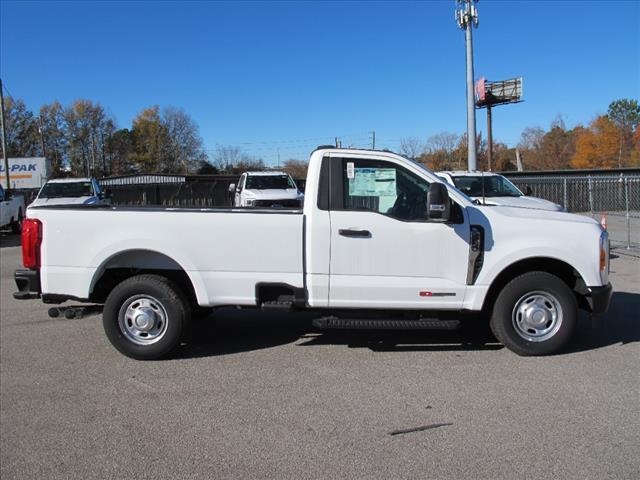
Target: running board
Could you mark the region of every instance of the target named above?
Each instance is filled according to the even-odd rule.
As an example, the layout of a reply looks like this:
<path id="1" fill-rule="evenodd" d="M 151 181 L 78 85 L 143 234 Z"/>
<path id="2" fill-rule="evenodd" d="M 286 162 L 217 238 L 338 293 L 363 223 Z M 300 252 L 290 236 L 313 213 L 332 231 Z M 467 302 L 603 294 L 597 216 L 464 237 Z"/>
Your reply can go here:
<path id="1" fill-rule="evenodd" d="M 332 316 L 314 319 L 312 322 L 313 326 L 320 329 L 344 329 L 397 330 L 454 330 L 460 328 L 460 320 L 420 319 L 413 320 L 399 319 L 345 319 Z"/>

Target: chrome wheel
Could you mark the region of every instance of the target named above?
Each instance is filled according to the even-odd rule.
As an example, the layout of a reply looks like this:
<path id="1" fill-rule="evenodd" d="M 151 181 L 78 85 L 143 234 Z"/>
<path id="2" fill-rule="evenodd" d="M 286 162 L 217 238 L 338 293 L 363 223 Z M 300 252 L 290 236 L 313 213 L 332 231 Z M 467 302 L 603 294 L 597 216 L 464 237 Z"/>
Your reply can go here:
<path id="1" fill-rule="evenodd" d="M 166 311 L 162 304 L 152 296 L 146 295 L 135 295 L 125 301 L 119 311 L 118 320 L 118 324 L 121 331 L 127 339 L 136 344 L 146 346 L 157 342 L 163 337 L 167 330 L 168 316 Z"/>
<path id="2" fill-rule="evenodd" d="M 512 313 L 512 323 L 515 330 L 518 335 L 528 341 L 535 342 L 542 342 L 554 336 L 560 328 L 563 318 L 562 308 L 559 301 L 550 293 L 543 291 L 533 291 L 525 294 L 517 301 Z"/>

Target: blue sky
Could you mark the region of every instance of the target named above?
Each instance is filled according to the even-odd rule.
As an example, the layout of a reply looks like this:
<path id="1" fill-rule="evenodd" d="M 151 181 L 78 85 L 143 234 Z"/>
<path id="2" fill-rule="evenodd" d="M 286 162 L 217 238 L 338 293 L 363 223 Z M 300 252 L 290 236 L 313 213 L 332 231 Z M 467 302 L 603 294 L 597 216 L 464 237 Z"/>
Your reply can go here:
<path id="1" fill-rule="evenodd" d="M 33 109 L 56 100 L 66 104 L 79 97 L 100 102 L 126 128 L 139 110 L 155 104 L 181 106 L 196 120 L 208 150 L 219 144 L 234 144 L 270 163 L 292 157 L 305 158 L 315 145 L 333 142 L 335 136 L 342 137 L 344 145 L 369 146 L 370 131 L 376 129 L 378 147 L 398 149 L 400 137 L 417 136 L 425 138 L 442 131 L 464 132 L 466 125 L 464 35 L 453 20 L 454 0 L 435 2 L 232 2 L 144 2 L 140 3 L 48 2 L 1 2 L 0 73 L 10 93 Z M 524 102 L 494 109 L 494 138 L 515 145 L 526 126 L 546 127 L 561 113 L 568 126 L 589 122 L 597 113 L 605 113 L 609 103 L 616 98 L 640 98 L 640 2 L 482 1 L 478 4 L 480 24 L 474 35 L 476 76 L 494 80 L 524 76 Z M 478 129 L 484 132 L 486 120 L 484 111 L 478 111 Z"/>

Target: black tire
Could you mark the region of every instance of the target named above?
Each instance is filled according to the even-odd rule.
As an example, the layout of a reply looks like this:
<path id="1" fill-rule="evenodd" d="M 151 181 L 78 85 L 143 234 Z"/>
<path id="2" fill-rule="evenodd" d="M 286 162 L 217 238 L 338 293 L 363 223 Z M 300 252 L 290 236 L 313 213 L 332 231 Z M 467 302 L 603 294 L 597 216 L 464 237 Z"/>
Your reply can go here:
<path id="1" fill-rule="evenodd" d="M 107 297 L 103 312 L 103 326 L 108 339 L 116 349 L 128 357 L 140 360 L 152 360 L 162 358 L 171 352 L 179 343 L 190 319 L 190 310 L 188 301 L 182 291 L 168 279 L 157 275 L 145 274 L 128 278 L 116 286 Z M 131 312 L 138 312 L 151 311 L 154 328 L 147 332 L 138 331 L 127 314 Z M 142 344 L 135 342 L 154 342 Z M 154 331 L 158 332 L 154 339 Z M 146 334 L 147 338 L 142 337 Z"/>
<path id="2" fill-rule="evenodd" d="M 571 289 L 559 278 L 547 272 L 535 271 L 518 276 L 509 282 L 499 294 L 495 302 L 490 322 L 492 332 L 504 346 L 521 356 L 539 356 L 557 353 L 567 344 L 575 329 L 577 318 L 577 301 Z M 540 324 L 530 325 L 539 320 Z"/>
<path id="3" fill-rule="evenodd" d="M 21 207 L 18 211 L 18 215 L 16 220 L 11 224 L 12 232 L 15 234 L 20 234 L 22 230 L 23 214 Z"/>

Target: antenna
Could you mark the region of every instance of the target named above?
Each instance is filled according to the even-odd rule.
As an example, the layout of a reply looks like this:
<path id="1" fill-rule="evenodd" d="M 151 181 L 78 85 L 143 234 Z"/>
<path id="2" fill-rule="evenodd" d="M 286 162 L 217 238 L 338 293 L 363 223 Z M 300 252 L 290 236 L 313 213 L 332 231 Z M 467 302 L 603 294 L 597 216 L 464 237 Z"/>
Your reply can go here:
<path id="1" fill-rule="evenodd" d="M 484 173 L 485 172 L 481 171 L 482 193 L 482 204 L 485 205 L 486 205 L 485 194 L 485 186 L 484 177 Z"/>

